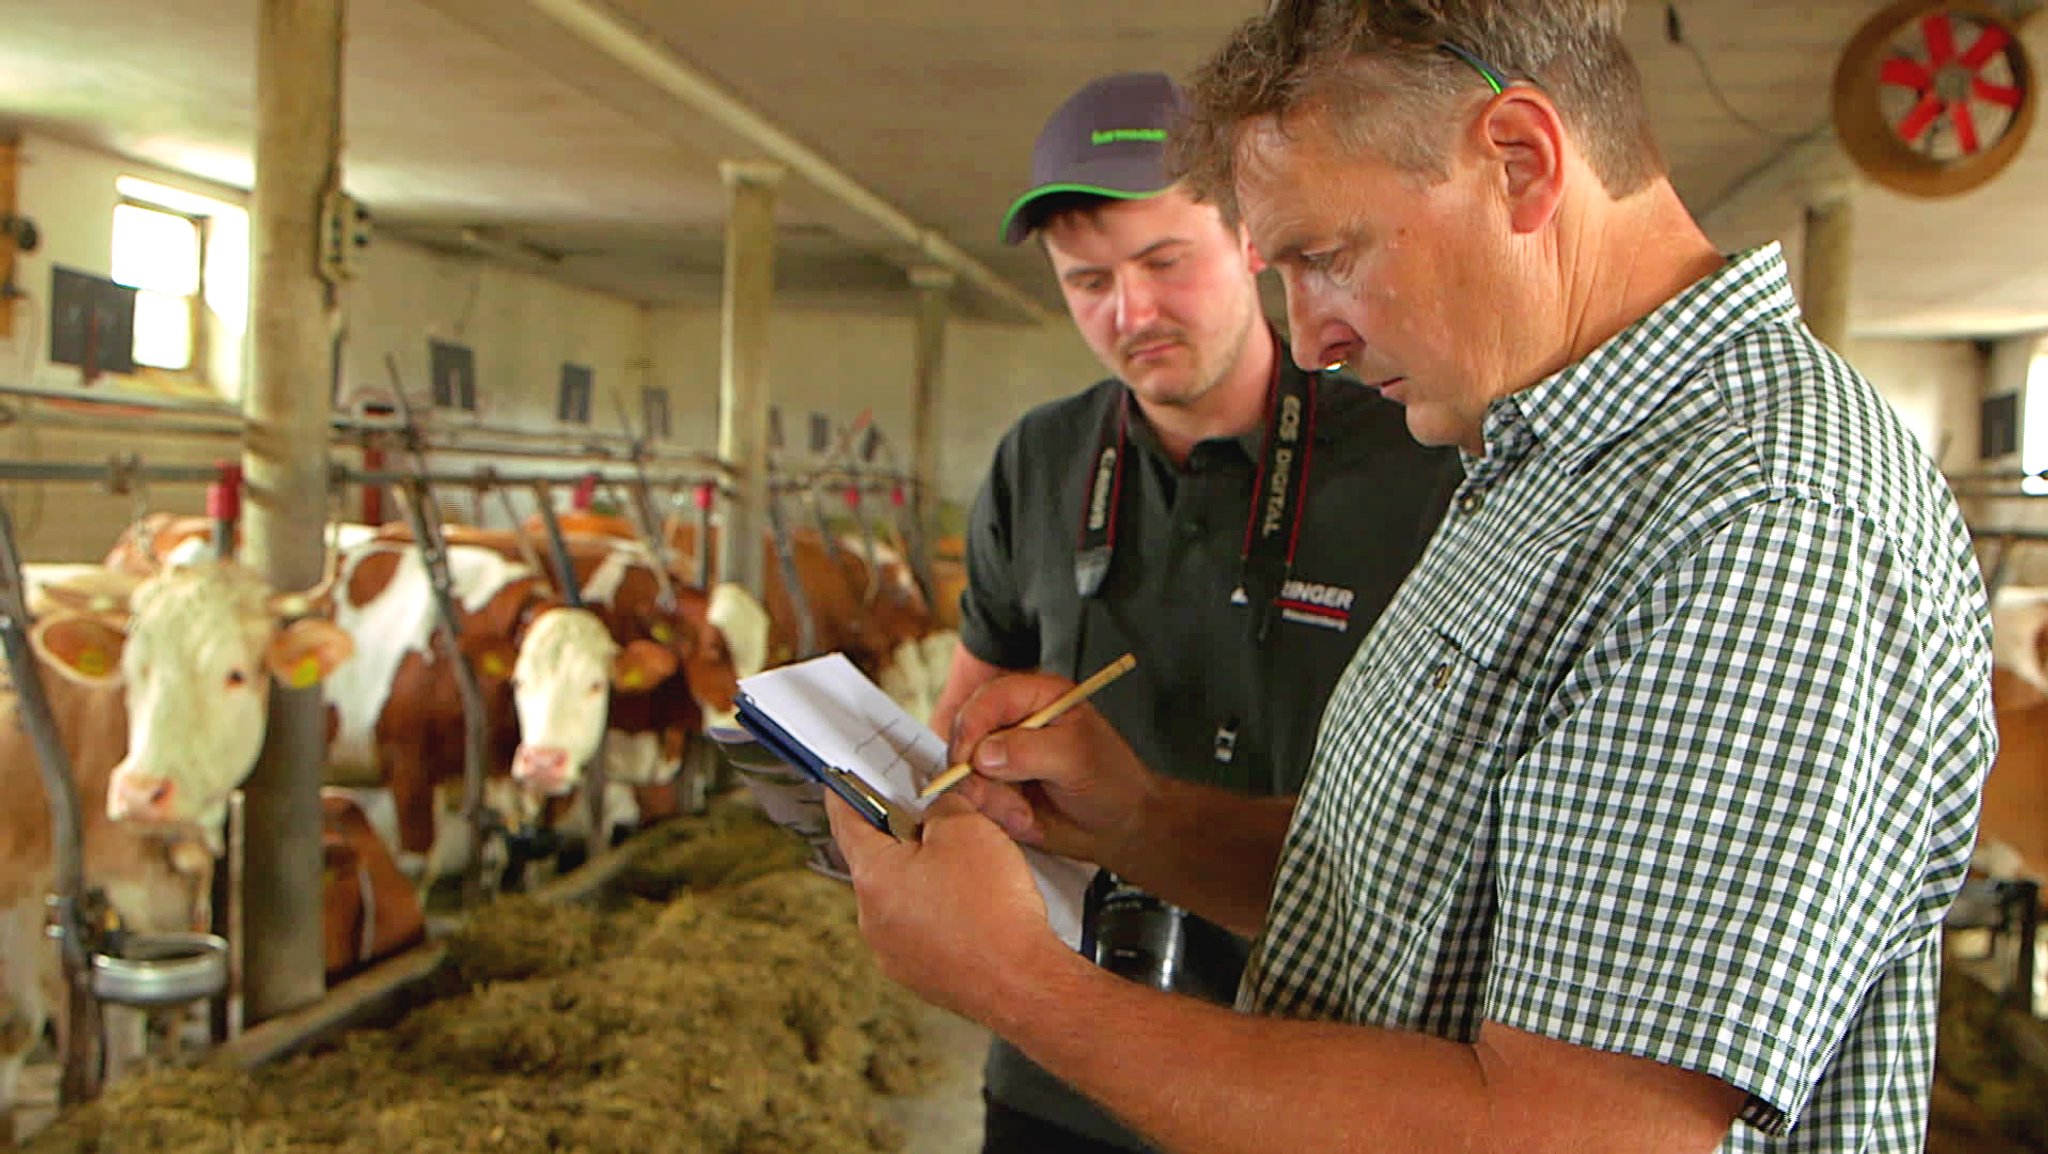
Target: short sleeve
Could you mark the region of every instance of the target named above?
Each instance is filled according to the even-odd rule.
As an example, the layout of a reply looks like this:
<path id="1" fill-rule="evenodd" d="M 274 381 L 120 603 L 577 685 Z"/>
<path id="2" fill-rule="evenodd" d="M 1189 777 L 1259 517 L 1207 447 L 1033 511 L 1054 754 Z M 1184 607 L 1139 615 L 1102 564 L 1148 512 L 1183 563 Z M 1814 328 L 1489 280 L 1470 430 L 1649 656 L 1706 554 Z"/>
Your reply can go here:
<path id="1" fill-rule="evenodd" d="M 1036 628 L 1023 603 L 1019 570 L 1024 554 L 1018 547 L 1017 472 L 1019 465 L 1019 428 L 1013 428 L 1004 438 L 973 505 L 965 537 L 967 584 L 960 601 L 961 644 L 978 659 L 1004 669 L 1032 669 L 1039 663 L 1039 640 Z"/>
<path id="2" fill-rule="evenodd" d="M 1854 514 L 1819 502 L 1783 498 L 1743 510 L 1663 564 L 1628 601 L 1632 609 L 1564 676 L 1545 730 L 1499 782 L 1498 914 L 1487 1018 L 1527 1031 L 1711 1074 L 1753 1095 L 1747 1121 L 1774 1133 L 1794 1122 L 1885 984 L 1937 929 L 1945 898 L 1927 894 L 1968 846 L 1980 749 L 1960 750 L 1952 735 L 1981 723 L 1967 679 L 1939 667 L 1971 624 L 1931 614 L 1880 530 Z"/>

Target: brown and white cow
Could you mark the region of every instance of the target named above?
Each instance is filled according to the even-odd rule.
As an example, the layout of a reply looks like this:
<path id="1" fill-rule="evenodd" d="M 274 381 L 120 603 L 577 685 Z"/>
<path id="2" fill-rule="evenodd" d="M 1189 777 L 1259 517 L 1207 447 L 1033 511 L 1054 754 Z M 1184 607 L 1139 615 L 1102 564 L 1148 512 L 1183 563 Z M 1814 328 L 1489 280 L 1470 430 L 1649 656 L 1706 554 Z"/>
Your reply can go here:
<path id="1" fill-rule="evenodd" d="M 813 646 L 820 652 L 841 652 L 913 716 L 927 719 L 949 666 L 958 631 L 941 627 L 902 557 L 891 548 L 875 546 L 876 564 L 870 569 L 865 541 L 828 541 L 815 530 L 803 528 L 789 534 L 790 554 L 813 633 Z M 764 534 L 764 585 L 767 626 L 762 666 L 782 664 L 798 657 L 802 619 L 789 592 L 773 538 Z M 670 546 L 680 558 L 696 558 L 696 528 L 690 523 L 670 525 Z M 727 630 L 738 650 L 738 627 Z M 718 544 L 716 531 L 710 546 L 715 556 Z"/>
<path id="2" fill-rule="evenodd" d="M 332 628 L 352 642 L 354 657 L 323 682 L 329 725 L 329 780 L 381 787 L 387 796 L 363 799 L 413 874 L 429 876 L 452 869 L 467 848 L 452 840 L 436 860 L 437 786 L 460 779 L 465 733 L 457 683 L 449 663 L 439 658 L 432 639 L 436 620 L 431 586 L 417 549 L 369 541 L 344 551 L 337 560 L 337 582 L 325 607 Z M 508 685 L 518 630 L 547 601 L 528 570 L 486 550 L 454 548 L 448 554 L 455 598 L 461 610 L 460 644 L 483 685 L 486 709 L 486 765 L 505 773 L 517 738 Z M 176 819 L 182 793 L 226 797 L 217 772 L 174 757 L 175 743 L 166 744 L 124 780 L 114 802 L 124 815 L 158 821 Z"/>
<path id="3" fill-rule="evenodd" d="M 333 622 L 356 641 L 357 656 L 326 683 L 323 691 L 330 711 L 329 780 L 380 783 L 388 796 L 360 798 L 390 839 L 406 872 L 425 881 L 455 870 L 477 848 L 463 843 L 461 822 L 448 821 L 438 794 L 460 784 L 466 738 L 459 682 L 435 642 L 437 615 L 432 586 L 419 550 L 407 543 L 370 540 L 343 552 L 331 612 Z M 459 610 L 458 643 L 476 675 L 485 706 L 483 762 L 488 775 L 508 774 L 518 736 L 509 687 L 518 637 L 552 600 L 528 568 L 489 550 L 454 545 L 446 551 L 452 594 Z"/>
<path id="4" fill-rule="evenodd" d="M 584 608 L 559 607 L 540 615 L 520 642 L 514 694 L 522 737 L 513 775 L 547 796 L 562 796 L 579 786 L 581 770 L 603 742 L 606 782 L 634 790 L 638 806 L 666 805 L 665 792 L 677 776 L 690 742 L 709 724 L 730 724 L 739 673 L 723 629 L 714 624 L 725 590 L 709 594 L 671 579 L 672 607 L 660 604 L 661 581 L 651 554 L 636 541 L 577 535 L 564 537 Z M 510 532 L 457 529 L 451 539 L 516 555 L 521 544 Z"/>
<path id="5" fill-rule="evenodd" d="M 322 796 L 323 897 L 323 940 L 326 977 L 330 985 L 425 939 L 424 913 L 412 882 L 403 875 L 383 838 L 375 832 L 360 806 L 344 791 L 329 789 Z"/>
<path id="6" fill-rule="evenodd" d="M 101 888 L 126 928 L 149 933 L 201 926 L 213 852 L 228 794 L 253 767 L 266 725 L 268 688 L 272 676 L 307 684 L 333 670 L 349 653 L 348 639 L 326 622 L 308 619 L 281 628 L 272 594 L 255 575 L 232 564 L 206 564 L 165 574 L 137 588 L 125 613 L 56 613 L 36 623 L 30 639 L 80 802 L 81 844 L 87 884 Z M 17 713 L 18 699 L 11 688 L 0 698 L 0 788 L 16 801 L 0 824 L 0 1116 L 10 1117 L 18 1071 L 63 993 L 54 949 L 41 938 L 43 900 L 55 874 L 47 804 L 37 761 Z M 145 796 L 163 821 L 145 824 L 129 821 L 125 798 Z"/>

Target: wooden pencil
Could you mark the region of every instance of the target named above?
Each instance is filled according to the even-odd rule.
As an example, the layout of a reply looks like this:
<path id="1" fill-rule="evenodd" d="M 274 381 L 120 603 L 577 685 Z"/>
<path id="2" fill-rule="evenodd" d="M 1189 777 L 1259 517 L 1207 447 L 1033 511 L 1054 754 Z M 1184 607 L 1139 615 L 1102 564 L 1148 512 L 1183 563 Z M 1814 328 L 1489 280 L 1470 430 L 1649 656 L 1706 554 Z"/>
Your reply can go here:
<path id="1" fill-rule="evenodd" d="M 1039 729 L 1051 723 L 1135 666 L 1135 654 L 1126 653 L 1070 689 L 1048 705 L 1029 716 L 1013 728 L 1029 730 Z M 970 764 L 962 763 L 950 767 L 927 784 L 918 794 L 921 799 L 935 796 L 966 778 L 972 771 Z"/>

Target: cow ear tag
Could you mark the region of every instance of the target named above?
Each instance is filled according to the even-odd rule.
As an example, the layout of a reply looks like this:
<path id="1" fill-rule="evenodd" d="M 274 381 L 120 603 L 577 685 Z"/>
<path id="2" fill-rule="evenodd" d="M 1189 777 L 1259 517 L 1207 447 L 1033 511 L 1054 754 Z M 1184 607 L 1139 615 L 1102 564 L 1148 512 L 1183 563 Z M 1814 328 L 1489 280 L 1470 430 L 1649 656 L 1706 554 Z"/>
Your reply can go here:
<path id="1" fill-rule="evenodd" d="M 670 644 L 674 639 L 675 635 L 673 630 L 666 622 L 654 624 L 651 631 L 654 640 L 665 645 Z"/>
<path id="2" fill-rule="evenodd" d="M 293 665 L 290 676 L 291 687 L 295 689 L 307 689 L 318 683 L 320 679 L 320 663 L 316 655 L 306 655 Z"/>
<path id="3" fill-rule="evenodd" d="M 485 655 L 482 661 L 483 672 L 488 676 L 495 678 L 502 678 L 507 671 L 505 660 L 501 654 L 493 652 Z"/>
<path id="4" fill-rule="evenodd" d="M 105 651 L 97 647 L 87 647 L 79 652 L 75 661 L 75 668 L 84 676 L 96 678 L 107 674 L 110 667 L 109 657 Z"/>
<path id="5" fill-rule="evenodd" d="M 626 670 L 621 677 L 620 682 L 622 688 L 631 689 L 639 689 L 644 680 L 644 676 L 641 670 L 635 668 Z"/>

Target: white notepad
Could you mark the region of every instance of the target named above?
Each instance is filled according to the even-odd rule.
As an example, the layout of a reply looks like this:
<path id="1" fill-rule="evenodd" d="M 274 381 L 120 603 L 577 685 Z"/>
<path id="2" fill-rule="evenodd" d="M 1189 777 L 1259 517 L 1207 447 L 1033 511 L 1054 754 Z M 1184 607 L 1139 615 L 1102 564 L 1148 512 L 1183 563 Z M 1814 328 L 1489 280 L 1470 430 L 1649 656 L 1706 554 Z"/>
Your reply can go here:
<path id="1" fill-rule="evenodd" d="M 799 748 L 798 757 L 809 754 L 820 764 L 852 772 L 898 808 L 920 816 L 931 801 L 917 797 L 920 786 L 946 769 L 946 743 L 892 700 L 843 655 L 835 653 L 741 678 L 738 687 L 755 711 L 773 721 Z M 1027 847 L 1021 847 L 1045 903 L 1053 930 L 1073 948 L 1079 949 L 1085 892 L 1098 867 Z M 818 765 L 798 766 L 815 776 Z"/>

